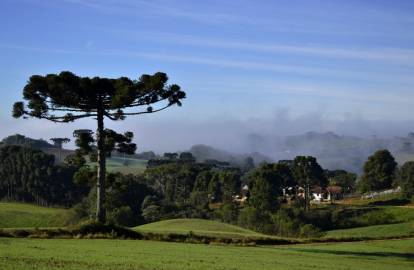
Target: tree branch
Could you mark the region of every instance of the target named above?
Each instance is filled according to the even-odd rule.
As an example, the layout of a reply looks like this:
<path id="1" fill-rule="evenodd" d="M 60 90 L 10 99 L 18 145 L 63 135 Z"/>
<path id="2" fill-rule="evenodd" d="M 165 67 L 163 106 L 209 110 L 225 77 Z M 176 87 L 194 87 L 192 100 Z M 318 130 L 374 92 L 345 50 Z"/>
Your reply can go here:
<path id="1" fill-rule="evenodd" d="M 97 114 L 82 114 L 84 115 L 79 115 L 61 116 L 43 116 L 39 117 L 50 121 L 62 123 L 66 123 L 71 122 L 75 120 L 88 117 L 97 116 Z"/>
<path id="2" fill-rule="evenodd" d="M 158 112 L 163 110 L 173 105 L 174 104 L 169 104 L 164 107 L 160 108 L 156 110 L 149 111 L 145 111 L 132 113 L 124 113 L 122 114 L 126 116 L 135 115 L 146 114 Z"/>

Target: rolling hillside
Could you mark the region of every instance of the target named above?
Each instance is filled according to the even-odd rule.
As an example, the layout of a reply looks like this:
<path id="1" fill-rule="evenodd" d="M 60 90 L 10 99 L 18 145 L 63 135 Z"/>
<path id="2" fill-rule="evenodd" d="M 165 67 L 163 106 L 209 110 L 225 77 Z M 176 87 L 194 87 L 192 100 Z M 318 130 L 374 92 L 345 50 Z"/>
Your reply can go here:
<path id="1" fill-rule="evenodd" d="M 124 164 L 124 159 L 122 158 L 116 157 L 112 157 L 107 160 L 107 168 L 108 172 L 119 172 L 125 174 L 138 174 L 142 172 L 146 169 L 147 161 L 147 160 L 136 159 L 132 158 L 126 158 L 127 165 Z M 89 163 L 90 166 L 95 166 L 98 164 L 94 163 Z"/>
<path id="2" fill-rule="evenodd" d="M 50 208 L 37 206 L 29 204 L 17 203 L 0 203 L 0 228 L 13 228 L 56 227 L 62 227 L 67 225 L 71 223 L 74 216 L 72 211 L 64 209 L 58 208 Z"/>
<path id="3" fill-rule="evenodd" d="M 142 232 L 169 233 L 188 234 L 190 231 L 197 235 L 222 236 L 232 237 L 265 236 L 250 230 L 245 229 L 240 227 L 228 224 L 210 220 L 196 219 L 172 219 L 143 225 L 133 228 L 136 230 Z"/>

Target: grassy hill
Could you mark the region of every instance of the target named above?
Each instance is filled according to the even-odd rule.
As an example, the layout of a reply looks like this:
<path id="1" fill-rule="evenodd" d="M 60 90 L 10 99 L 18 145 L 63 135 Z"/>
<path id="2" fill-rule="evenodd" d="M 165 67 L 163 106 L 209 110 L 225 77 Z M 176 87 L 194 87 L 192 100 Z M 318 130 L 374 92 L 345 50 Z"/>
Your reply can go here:
<path id="1" fill-rule="evenodd" d="M 346 229 L 331 230 L 326 232 L 325 238 L 342 238 L 353 237 L 357 238 L 364 237 L 381 239 L 379 238 L 402 237 L 407 237 L 414 236 L 414 208 L 407 206 L 408 207 L 400 206 L 383 206 L 381 207 L 376 207 L 378 215 L 390 217 L 382 223 L 389 223 L 387 224 L 375 224 L 377 225 L 359 227 Z M 375 216 L 371 216 L 370 219 L 375 218 Z M 371 208 L 368 205 L 367 208 Z"/>
<path id="2" fill-rule="evenodd" d="M 348 229 L 336 230 L 328 231 L 325 238 L 345 238 L 349 237 L 362 238 L 366 237 L 371 238 L 376 238 L 399 237 L 403 237 L 414 236 L 414 221 L 412 222 L 408 222 L 393 224 L 380 225 L 361 227 Z"/>
<path id="3" fill-rule="evenodd" d="M 61 227 L 69 224 L 73 217 L 73 212 L 69 210 L 58 208 L 49 208 L 37 206 L 29 204 L 17 203 L 0 203 L 0 228 L 20 228 L 43 227 Z"/>
<path id="4" fill-rule="evenodd" d="M 112 157 L 108 159 L 107 160 L 107 168 L 108 172 L 119 172 L 125 174 L 138 174 L 142 172 L 146 169 L 147 161 L 147 160 L 136 159 L 132 158 L 126 158 L 127 165 L 125 165 L 124 160 L 123 158 L 117 157 Z M 97 164 L 95 163 L 89 163 L 90 166 L 97 166 Z"/>
<path id="5" fill-rule="evenodd" d="M 198 235 L 218 236 L 231 237 L 264 236 L 264 235 L 236 226 L 228 224 L 210 220 L 196 219 L 172 219 L 143 225 L 133 228 L 136 230 L 141 232 L 168 233 L 188 234 L 190 231 Z"/>

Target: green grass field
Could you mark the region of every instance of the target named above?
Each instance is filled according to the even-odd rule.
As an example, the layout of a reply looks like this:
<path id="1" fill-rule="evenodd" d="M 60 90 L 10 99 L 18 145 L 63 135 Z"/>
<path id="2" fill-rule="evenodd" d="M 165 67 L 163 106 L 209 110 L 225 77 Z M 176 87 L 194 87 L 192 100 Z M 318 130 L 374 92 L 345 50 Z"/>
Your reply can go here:
<path id="1" fill-rule="evenodd" d="M 73 215 L 72 211 L 59 208 L 50 208 L 37 206 L 29 204 L 17 203 L 0 203 L 0 228 L 20 228 L 43 227 L 61 227 L 67 225 L 70 221 Z"/>
<path id="2" fill-rule="evenodd" d="M 328 231 L 324 238 L 339 238 L 354 237 L 358 238 L 363 237 L 376 238 L 393 237 L 397 237 L 414 236 L 414 222 L 407 222 L 403 223 L 391 224 L 384 225 L 380 225 L 361 227 L 349 229 L 336 230 Z"/>
<path id="3" fill-rule="evenodd" d="M 143 160 L 130 158 L 126 158 L 126 160 L 128 164 L 127 167 L 124 163 L 124 159 L 119 157 L 112 157 L 108 159 L 107 160 L 107 168 L 108 172 L 114 172 L 112 173 L 119 172 L 125 174 L 137 174 L 141 173 L 146 170 L 147 160 Z M 89 163 L 90 166 L 95 166 L 98 164 L 94 163 Z"/>
<path id="4" fill-rule="evenodd" d="M 325 238 L 342 238 L 353 237 L 358 238 L 362 237 L 375 238 L 406 237 L 414 236 L 414 209 L 395 206 L 386 206 L 382 207 L 375 207 L 383 213 L 394 217 L 392 221 L 395 224 L 388 224 L 369 226 L 346 229 L 341 229 L 337 230 L 327 231 Z"/>
<path id="5" fill-rule="evenodd" d="M 250 230 L 245 229 L 240 227 L 228 224 L 210 220 L 196 219 L 172 219 L 143 225 L 134 228 L 135 230 L 143 232 L 165 233 L 169 233 L 188 234 L 190 231 L 198 235 L 217 236 L 234 237 L 263 236 L 263 235 Z"/>
<path id="6" fill-rule="evenodd" d="M 132 269 L 149 270 L 162 269 L 169 270 L 204 269 L 208 270 L 223 269 L 251 270 L 276 269 L 302 270 L 307 269 L 335 269 L 339 270 L 366 269 L 386 270 L 393 269 L 401 270 L 414 268 L 414 239 L 351 243 L 299 245 L 272 247 L 242 247 L 158 242 L 129 240 L 115 240 L 43 239 L 14 239 L 0 238 L 0 269 L 6 270 L 51 269 L 64 269 L 79 270 L 84 269 L 123 270 Z"/>

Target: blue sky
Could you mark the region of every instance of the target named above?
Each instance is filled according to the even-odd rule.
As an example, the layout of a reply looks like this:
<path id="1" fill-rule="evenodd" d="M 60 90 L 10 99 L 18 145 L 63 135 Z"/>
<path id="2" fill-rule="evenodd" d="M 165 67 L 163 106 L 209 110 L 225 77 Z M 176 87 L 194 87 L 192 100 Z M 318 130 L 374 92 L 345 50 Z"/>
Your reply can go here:
<path id="1" fill-rule="evenodd" d="M 329 1 L 304 0 L 276 1 L 240 1 L 80 0 L 0 0 L 0 94 L 0 137 L 17 132 L 38 137 L 63 136 L 76 127 L 89 127 L 94 124 L 89 121 L 63 126 L 42 121 L 14 120 L 9 116 L 12 103 L 21 98 L 22 87 L 31 74 L 45 74 L 69 70 L 83 76 L 131 77 L 136 78 L 143 73 L 167 72 L 171 82 L 180 84 L 189 95 L 183 107 L 137 119 L 129 119 L 123 123 L 113 123 L 108 126 L 121 129 L 133 129 L 146 148 L 166 149 L 172 144 L 184 147 L 191 143 L 206 141 L 227 129 L 225 137 L 231 142 L 238 132 L 249 131 L 284 132 L 276 127 L 310 122 L 306 119 L 317 119 L 314 124 L 302 128 L 345 131 L 339 127 L 355 122 L 371 123 L 393 121 L 414 121 L 414 1 L 365 0 Z M 192 139 L 182 143 L 183 134 L 193 134 Z M 302 130 L 289 129 L 292 134 Z M 165 140 L 161 143 L 153 138 Z"/>

